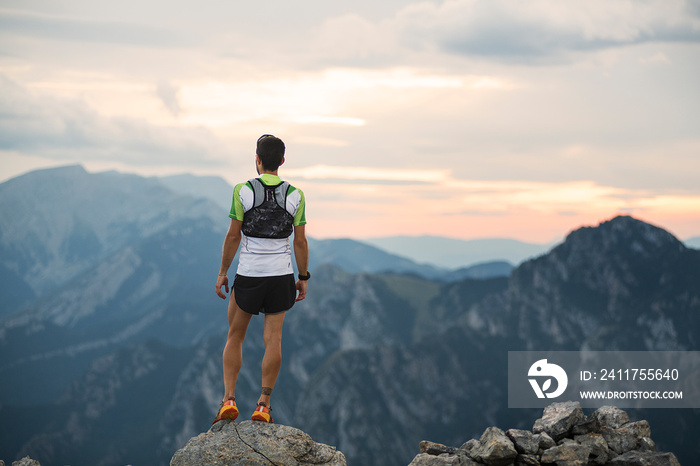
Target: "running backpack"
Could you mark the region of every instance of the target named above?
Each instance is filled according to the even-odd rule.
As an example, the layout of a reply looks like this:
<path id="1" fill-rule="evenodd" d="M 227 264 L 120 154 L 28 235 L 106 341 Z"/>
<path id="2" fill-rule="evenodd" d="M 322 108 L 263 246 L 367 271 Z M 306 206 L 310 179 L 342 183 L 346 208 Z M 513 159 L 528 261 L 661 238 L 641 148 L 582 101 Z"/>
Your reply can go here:
<path id="1" fill-rule="evenodd" d="M 288 238 L 293 232 L 293 217 L 286 209 L 287 192 L 290 185 L 286 181 L 274 186 L 265 185 L 258 177 L 248 181 L 253 191 L 253 207 L 245 213 L 242 225 L 242 231 L 247 237 L 268 238 Z"/>

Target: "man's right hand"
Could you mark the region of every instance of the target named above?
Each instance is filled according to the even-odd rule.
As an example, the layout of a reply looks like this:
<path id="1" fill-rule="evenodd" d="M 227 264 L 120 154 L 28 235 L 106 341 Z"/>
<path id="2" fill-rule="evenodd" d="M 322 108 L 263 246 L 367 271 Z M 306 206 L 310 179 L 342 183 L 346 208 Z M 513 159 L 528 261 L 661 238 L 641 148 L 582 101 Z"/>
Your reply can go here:
<path id="1" fill-rule="evenodd" d="M 224 286 L 227 294 L 229 291 L 228 277 L 225 275 L 220 275 L 217 280 L 216 287 L 216 292 L 218 296 L 225 300 L 226 299 L 226 295 L 222 292 L 221 287 Z"/>

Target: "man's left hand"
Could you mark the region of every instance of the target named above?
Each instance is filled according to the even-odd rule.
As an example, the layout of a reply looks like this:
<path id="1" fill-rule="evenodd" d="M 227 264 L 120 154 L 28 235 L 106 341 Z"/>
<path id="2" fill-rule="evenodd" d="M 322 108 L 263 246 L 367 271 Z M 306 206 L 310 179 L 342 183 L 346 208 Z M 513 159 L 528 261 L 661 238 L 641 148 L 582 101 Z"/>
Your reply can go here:
<path id="1" fill-rule="evenodd" d="M 297 302 L 302 300 L 304 299 L 306 295 L 307 285 L 307 281 L 305 280 L 297 280 L 295 284 L 296 289 L 298 292 L 298 294 L 295 301 Z"/>

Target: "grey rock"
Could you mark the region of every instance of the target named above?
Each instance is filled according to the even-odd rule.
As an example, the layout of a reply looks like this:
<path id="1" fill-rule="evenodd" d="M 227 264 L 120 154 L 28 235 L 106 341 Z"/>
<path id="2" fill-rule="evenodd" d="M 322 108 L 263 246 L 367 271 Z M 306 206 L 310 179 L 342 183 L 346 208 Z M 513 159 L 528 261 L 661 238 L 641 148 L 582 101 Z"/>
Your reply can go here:
<path id="1" fill-rule="evenodd" d="M 642 438 L 646 437 L 650 437 L 650 427 L 647 421 L 643 420 L 634 422 L 628 423 L 617 429 L 609 428 L 605 427 L 601 429 L 601 433 L 608 444 L 609 448 L 619 455 L 635 449 L 639 448 Z"/>
<path id="2" fill-rule="evenodd" d="M 412 460 L 409 466 L 430 466 L 453 465 L 457 465 L 459 460 L 456 456 L 449 459 L 445 457 L 440 457 L 426 453 L 420 453 Z"/>
<path id="3" fill-rule="evenodd" d="M 579 403 L 553 403 L 544 410 L 543 417 L 535 423 L 537 433 L 519 429 L 509 429 L 506 433 L 495 427 L 487 428 L 479 440 L 471 439 L 458 448 L 427 441 L 420 443 L 421 452 L 409 466 L 432 466 L 455 465 L 476 466 L 485 465 L 494 466 L 679 466 L 677 458 L 671 453 L 655 452 L 656 446 L 650 437 L 651 431 L 648 421 L 629 422 L 626 412 L 611 406 L 601 408 L 587 417 L 583 415 Z M 587 432 L 596 428 L 600 432 Z"/>
<path id="4" fill-rule="evenodd" d="M 460 445 L 460 450 L 466 451 L 468 455 L 472 456 L 471 455 L 471 451 L 476 447 L 479 445 L 479 441 L 475 439 L 470 439 L 461 446 Z"/>
<path id="5" fill-rule="evenodd" d="M 534 434 L 545 432 L 555 440 L 559 440 L 568 434 L 576 424 L 579 424 L 585 418 L 579 402 L 570 402 L 554 403 L 548 406 L 544 410 L 543 417 L 537 420 L 534 425 L 533 430 Z"/>
<path id="6" fill-rule="evenodd" d="M 540 466 L 539 458 L 537 455 L 525 454 L 519 454 L 516 458 L 515 462 L 515 466 Z"/>
<path id="7" fill-rule="evenodd" d="M 518 453 L 527 454 L 537 454 L 539 447 L 538 441 L 532 432 L 518 429 L 510 429 L 505 433 L 512 441 Z"/>
<path id="8" fill-rule="evenodd" d="M 40 462 L 37 460 L 32 459 L 28 456 L 25 457 L 12 463 L 12 466 L 40 466 Z M 2 465 L 3 466 L 4 466 L 4 461 Z"/>
<path id="9" fill-rule="evenodd" d="M 601 434 L 593 433 L 581 435 L 575 437 L 575 440 L 582 445 L 590 447 L 589 464 L 593 464 L 602 465 L 606 463 L 610 457 L 610 451 L 606 442 Z"/>
<path id="10" fill-rule="evenodd" d="M 557 466 L 587 466 L 591 449 L 587 446 L 581 445 L 575 442 L 571 442 L 553 447 L 545 451 L 542 455 L 540 460 L 542 464 L 554 464 Z"/>
<path id="11" fill-rule="evenodd" d="M 644 437 L 639 440 L 639 444 L 638 449 L 642 451 L 649 451 L 653 452 L 656 451 L 656 445 L 654 441 L 649 437 Z"/>
<path id="12" fill-rule="evenodd" d="M 455 447 L 451 447 L 441 444 L 433 442 L 427 441 L 421 441 L 420 444 L 420 453 L 426 453 L 430 455 L 436 456 L 440 455 L 444 453 L 450 454 L 454 454 L 458 451 Z"/>
<path id="13" fill-rule="evenodd" d="M 614 406 L 602 406 L 595 411 L 591 416 L 592 420 L 598 423 L 599 427 L 603 427 L 604 426 L 616 429 L 629 422 L 629 417 L 626 412 Z"/>
<path id="14" fill-rule="evenodd" d="M 574 435 L 584 435 L 590 433 L 599 432 L 600 428 L 599 420 L 592 415 L 584 417 L 582 421 L 574 426 L 571 433 Z"/>
<path id="15" fill-rule="evenodd" d="M 611 466 L 680 466 L 679 462 L 673 453 L 649 452 L 631 451 L 618 456 L 606 463 Z"/>
<path id="16" fill-rule="evenodd" d="M 475 447 L 471 450 L 471 457 L 482 463 L 493 466 L 503 466 L 512 464 L 518 454 L 513 443 L 502 430 L 496 427 L 489 427 L 483 433 L 479 441 L 479 445 Z"/>
<path id="17" fill-rule="evenodd" d="M 543 451 L 556 446 L 556 443 L 547 433 L 544 432 L 533 435 L 538 443 L 538 453 L 542 453 Z"/>
<path id="18" fill-rule="evenodd" d="M 219 421 L 209 431 L 191 439 L 184 447 L 176 452 L 171 461 L 170 466 L 205 466 L 269 465 L 272 463 L 280 466 L 312 464 L 334 466 L 346 466 L 346 460 L 343 454 L 333 447 L 313 441 L 309 435 L 298 429 L 289 426 L 251 421 L 245 421 L 239 424 L 229 421 Z"/>
<path id="19" fill-rule="evenodd" d="M 451 455 L 447 454 L 436 456 L 425 453 L 419 453 L 408 466 L 479 466 L 479 464 L 469 458 L 464 454 Z"/>

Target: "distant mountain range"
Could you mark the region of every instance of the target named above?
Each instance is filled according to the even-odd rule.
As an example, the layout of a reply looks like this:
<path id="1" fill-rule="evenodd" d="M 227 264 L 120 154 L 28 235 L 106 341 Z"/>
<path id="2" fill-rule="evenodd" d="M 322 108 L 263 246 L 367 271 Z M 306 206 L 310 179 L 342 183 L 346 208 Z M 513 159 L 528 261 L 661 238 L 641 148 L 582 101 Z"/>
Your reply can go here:
<path id="1" fill-rule="evenodd" d="M 461 279 L 440 275 L 445 272 L 349 239 L 312 241 L 314 271 L 307 299 L 294 307 L 285 319 L 284 362 L 273 400 L 276 422 L 301 428 L 316 440 L 338 446 L 352 465 L 406 465 L 415 456 L 417 443 L 426 438 L 453 446 L 493 425 L 516 427 L 532 420 L 537 412 L 507 409 L 507 350 L 650 349 L 700 350 L 700 251 L 689 249 L 663 229 L 625 216 L 571 232 L 561 244 L 499 276 Z M 209 426 L 222 396 L 221 355 L 226 336 L 226 304 L 213 293 L 223 237 L 228 225 L 227 208 L 156 179 L 113 173 L 89 174 L 79 166 L 33 172 L 0 184 L 0 401 L 0 458 L 10 462 L 29 454 L 43 464 L 166 465 L 176 449 Z M 700 415 L 692 410 L 648 410 L 642 414 L 658 431 L 652 434 L 662 450 L 675 452 L 683 465 L 700 456 Z M 244 349 L 245 358 L 237 394 L 243 417 L 249 415 L 260 389 L 260 364 L 263 348 L 261 319 L 252 319 Z"/>
<path id="2" fill-rule="evenodd" d="M 525 260 L 542 254 L 552 248 L 555 244 L 540 244 L 528 243 L 512 239 L 480 239 L 468 240 L 431 236 L 395 236 L 393 237 L 371 238 L 362 241 L 389 252 L 415 261 L 422 264 L 428 264 L 445 268 L 459 268 L 465 265 L 499 260 L 514 264 L 518 264 Z"/>
<path id="3" fill-rule="evenodd" d="M 93 267 L 96 261 L 104 259 L 133 243 L 158 232 L 163 232 L 179 221 L 198 219 L 209 224 L 216 242 L 221 242 L 227 227 L 232 189 L 222 178 L 185 175 L 156 178 L 146 178 L 114 172 L 89 174 L 80 165 L 36 171 L 0 184 L 0 292 L 3 297 L 0 317 L 11 313 L 27 303 L 53 291 Z M 370 245 L 348 239 L 336 240 L 312 240 L 311 267 L 332 263 L 352 273 L 394 272 L 409 273 L 446 281 L 508 275 L 514 266 L 503 262 L 486 263 L 454 270 L 421 264 L 386 252 Z"/>
<path id="4" fill-rule="evenodd" d="M 421 236 L 393 236 L 362 239 L 357 242 L 378 248 L 382 251 L 401 258 L 405 258 L 419 265 L 425 266 L 417 273 L 429 277 L 441 277 L 449 276 L 446 271 L 462 270 L 477 265 L 492 263 L 501 263 L 493 269 L 500 275 L 506 275 L 511 271 L 504 268 L 504 263 L 517 264 L 545 253 L 552 249 L 560 241 L 547 243 L 530 243 L 508 238 L 487 238 L 466 240 L 437 236 L 423 235 Z M 187 174 L 156 178 L 170 189 L 179 193 L 208 198 L 227 211 L 230 209 L 232 188 L 223 178 L 211 176 L 205 177 Z M 685 239 L 684 244 L 689 247 L 700 249 L 700 236 Z M 377 268 L 364 270 L 359 265 L 352 271 L 377 271 Z M 392 263 L 390 269 L 400 267 L 393 270 L 403 270 L 398 263 Z M 472 276 L 468 274 L 456 274 L 459 278 Z M 349 240 L 331 240 L 331 245 L 335 241 L 347 241 Z"/>
<path id="5" fill-rule="evenodd" d="M 499 276 L 508 276 L 514 267 L 511 263 L 504 261 L 488 261 L 452 270 L 427 264 L 420 264 L 410 259 L 389 253 L 380 248 L 362 242 L 349 239 L 338 239 L 316 240 L 310 239 L 310 264 L 332 264 L 352 273 L 391 273 L 412 274 L 426 278 L 444 281 L 457 281 L 467 278 L 489 278 Z"/>

